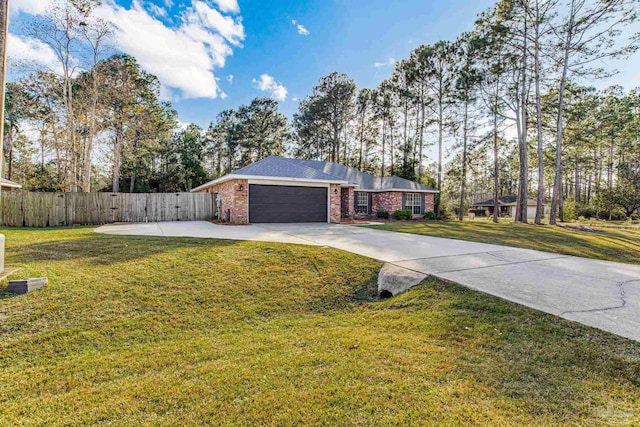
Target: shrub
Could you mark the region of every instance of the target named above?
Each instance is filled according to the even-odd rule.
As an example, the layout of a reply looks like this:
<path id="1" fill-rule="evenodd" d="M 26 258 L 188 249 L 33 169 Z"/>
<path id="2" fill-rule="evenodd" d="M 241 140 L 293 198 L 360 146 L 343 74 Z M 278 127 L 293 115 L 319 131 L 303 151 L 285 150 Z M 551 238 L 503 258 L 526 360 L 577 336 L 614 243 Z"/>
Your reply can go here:
<path id="1" fill-rule="evenodd" d="M 434 220 L 437 218 L 437 214 L 436 213 L 432 211 L 429 211 L 424 214 L 424 218 L 430 220 Z"/>
<path id="2" fill-rule="evenodd" d="M 576 213 L 579 217 L 583 217 L 586 219 L 590 219 L 596 216 L 596 209 L 591 205 L 586 205 L 581 203 L 576 206 Z"/>
<path id="3" fill-rule="evenodd" d="M 622 209 L 614 209 L 611 213 L 611 220 L 618 221 L 622 221 L 627 219 L 626 212 Z"/>
<path id="4" fill-rule="evenodd" d="M 636 221 L 640 220 L 640 214 L 634 212 L 633 214 L 632 212 L 631 219 L 632 221 Z"/>
<path id="5" fill-rule="evenodd" d="M 454 219 L 454 215 L 450 212 L 444 208 L 441 211 L 440 215 L 436 218 L 439 220 L 443 220 L 448 221 Z"/>
<path id="6" fill-rule="evenodd" d="M 376 217 L 380 219 L 389 219 L 389 212 L 384 210 L 378 210 L 376 214 Z"/>
<path id="7" fill-rule="evenodd" d="M 412 211 L 408 210 L 396 210 L 393 215 L 396 220 L 400 220 L 404 219 L 406 220 L 410 220 L 414 217 Z"/>
<path id="8" fill-rule="evenodd" d="M 564 202 L 564 221 L 567 222 L 572 222 L 576 220 L 577 216 L 576 201 L 572 198 L 567 198 Z"/>

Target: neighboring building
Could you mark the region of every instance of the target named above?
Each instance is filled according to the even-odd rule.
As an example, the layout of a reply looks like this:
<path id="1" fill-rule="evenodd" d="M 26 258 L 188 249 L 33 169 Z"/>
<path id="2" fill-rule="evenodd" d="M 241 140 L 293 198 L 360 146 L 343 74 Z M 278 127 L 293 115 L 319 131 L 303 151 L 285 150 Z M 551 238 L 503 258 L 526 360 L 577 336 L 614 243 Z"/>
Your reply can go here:
<path id="1" fill-rule="evenodd" d="M 3 192 L 8 191 L 17 190 L 22 188 L 23 187 L 19 184 L 4 178 L 1 178 L 0 181 L 1 189 Z"/>
<path id="2" fill-rule="evenodd" d="M 511 195 L 503 196 L 498 198 L 499 212 L 499 216 L 504 217 L 515 217 L 517 197 L 518 196 L 513 194 Z M 495 204 L 493 199 L 477 202 L 472 205 L 471 211 L 473 211 L 478 214 L 483 211 L 485 216 L 492 216 Z M 527 218 L 535 218 L 537 203 L 536 199 L 528 199 L 527 204 Z M 545 204 L 544 209 L 544 217 L 547 213 L 547 207 Z"/>
<path id="3" fill-rule="evenodd" d="M 331 162 L 291 159 L 271 156 L 193 189 L 192 192 L 217 193 L 220 218 L 239 224 L 248 223 L 326 222 L 340 223 L 341 217 L 370 216 L 381 210 L 391 213 L 400 209 L 412 210 L 416 217 L 433 210 L 435 189 L 395 176 L 382 178 Z"/>

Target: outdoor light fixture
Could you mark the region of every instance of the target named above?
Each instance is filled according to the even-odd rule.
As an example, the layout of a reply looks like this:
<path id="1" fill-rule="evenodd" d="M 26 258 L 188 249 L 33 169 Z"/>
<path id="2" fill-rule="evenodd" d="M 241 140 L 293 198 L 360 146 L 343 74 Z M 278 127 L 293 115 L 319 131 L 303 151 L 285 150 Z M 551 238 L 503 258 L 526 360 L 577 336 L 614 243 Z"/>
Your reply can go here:
<path id="1" fill-rule="evenodd" d="M 335 190 L 334 188 L 334 193 L 337 193 L 338 191 L 337 187 Z"/>
<path id="2" fill-rule="evenodd" d="M 243 191 L 244 187 L 242 184 L 239 186 L 239 191 Z"/>

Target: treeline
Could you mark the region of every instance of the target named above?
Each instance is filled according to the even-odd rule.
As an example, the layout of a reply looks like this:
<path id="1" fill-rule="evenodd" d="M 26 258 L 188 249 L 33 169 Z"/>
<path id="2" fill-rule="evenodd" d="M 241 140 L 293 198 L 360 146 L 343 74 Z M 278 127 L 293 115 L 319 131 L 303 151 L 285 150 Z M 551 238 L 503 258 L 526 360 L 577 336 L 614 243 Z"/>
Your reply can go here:
<path id="1" fill-rule="evenodd" d="M 436 210 L 451 209 L 461 218 L 472 201 L 514 193 L 518 195 L 516 221 L 527 222 L 527 199 L 537 199 L 536 223 L 541 223 L 545 203 L 551 203 L 550 223 L 565 218 L 564 201 L 569 198 L 580 205 L 596 204 L 595 211 L 609 215 L 616 210 L 630 214 L 640 206 L 640 148 L 638 140 L 638 90 L 625 95 L 618 86 L 599 93 L 575 82 L 610 76 L 612 71 L 599 68 L 605 59 L 626 58 L 638 49 L 638 37 L 623 38 L 622 30 L 637 19 L 638 2 L 634 0 L 502 0 L 479 16 L 472 31 L 462 34 L 455 40 L 419 46 L 408 57 L 396 63 L 390 77 L 374 89 L 358 89 L 348 76 L 335 73 L 322 79 L 311 95 L 302 102 L 293 124 L 297 134 L 296 156 L 336 161 L 384 175 L 394 174 L 424 182 L 433 182 L 443 192 L 442 200 L 436 200 Z M 427 154 L 434 144 L 435 162 L 430 163 Z M 444 158 L 447 153 L 450 158 L 445 171 Z"/>
<path id="2" fill-rule="evenodd" d="M 9 132 L 5 139 L 6 176 L 15 177 L 29 189 L 77 191 L 164 191 L 187 190 L 203 182 L 273 154 L 334 161 L 383 176 L 396 175 L 435 186 L 443 191 L 435 209 L 456 211 L 461 217 L 473 201 L 514 193 L 518 195 L 517 221 L 527 221 L 527 199 L 537 199 L 536 223 L 541 222 L 543 205 L 552 204 L 550 223 L 577 215 L 630 216 L 640 205 L 640 90 L 625 93 L 619 86 L 600 91 L 579 85 L 587 79 L 608 77 L 613 71 L 599 68 L 605 59 L 626 58 L 637 50 L 638 38 L 621 36 L 637 18 L 637 0 L 502 0 L 479 16 L 472 30 L 454 40 L 419 46 L 407 57 L 395 63 L 389 77 L 376 88 L 358 88 L 350 77 L 336 72 L 322 78 L 309 96 L 303 99 L 290 124 L 278 110 L 277 101 L 259 97 L 248 105 L 221 112 L 206 130 L 194 125 L 181 129 L 172 105 L 160 101 L 158 79 L 140 69 L 134 58 L 124 55 L 105 57 L 102 47 L 110 32 L 108 24 L 91 18 L 91 8 L 77 9 L 72 2 L 61 2 L 32 34 L 52 46 L 46 34 L 54 29 L 87 53 L 82 73 L 73 72 L 72 60 L 60 51 L 62 73 L 37 72 L 10 84 L 6 107 Z"/>

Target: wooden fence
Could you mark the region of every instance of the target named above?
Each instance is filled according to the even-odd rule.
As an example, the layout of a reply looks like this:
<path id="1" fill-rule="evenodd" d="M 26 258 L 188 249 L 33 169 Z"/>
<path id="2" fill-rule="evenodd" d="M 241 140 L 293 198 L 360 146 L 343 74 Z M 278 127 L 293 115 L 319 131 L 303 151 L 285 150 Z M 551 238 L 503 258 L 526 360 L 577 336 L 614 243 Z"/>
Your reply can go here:
<path id="1" fill-rule="evenodd" d="M 4 226 L 46 227 L 70 225 L 97 225 L 118 222 L 141 222 L 206 220 L 214 218 L 215 206 L 214 194 L 205 193 L 90 193 L 45 193 L 18 191 L 2 192 L 0 203 L 0 224 Z"/>

